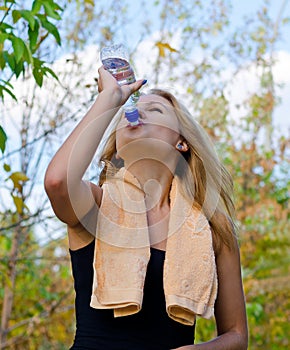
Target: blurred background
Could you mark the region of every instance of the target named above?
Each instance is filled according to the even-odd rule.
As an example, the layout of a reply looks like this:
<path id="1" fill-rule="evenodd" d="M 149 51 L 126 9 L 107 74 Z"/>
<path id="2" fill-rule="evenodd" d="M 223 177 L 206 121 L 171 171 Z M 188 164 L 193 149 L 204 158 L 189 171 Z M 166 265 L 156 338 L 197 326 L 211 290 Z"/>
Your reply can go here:
<path id="1" fill-rule="evenodd" d="M 127 45 L 137 78 L 148 79 L 147 88 L 160 87 L 168 89 L 184 102 L 194 117 L 208 132 L 220 157 L 234 178 L 242 268 L 247 307 L 250 336 L 249 349 L 278 350 L 290 348 L 290 279 L 289 275 L 290 245 L 289 215 L 290 151 L 290 1 L 170 0 L 123 1 L 113 0 L 46 0 L 0 1 L 0 218 L 0 312 L 1 316 L 0 349 L 68 349 L 72 343 L 75 329 L 74 310 L 74 296 L 65 226 L 54 217 L 44 191 L 43 180 L 45 169 L 55 152 L 96 98 L 100 48 L 108 44 L 121 42 Z M 197 342 L 205 341 L 215 336 L 215 322 L 198 319 L 196 335 Z M 95 160 L 85 176 L 96 182 L 99 167 Z"/>

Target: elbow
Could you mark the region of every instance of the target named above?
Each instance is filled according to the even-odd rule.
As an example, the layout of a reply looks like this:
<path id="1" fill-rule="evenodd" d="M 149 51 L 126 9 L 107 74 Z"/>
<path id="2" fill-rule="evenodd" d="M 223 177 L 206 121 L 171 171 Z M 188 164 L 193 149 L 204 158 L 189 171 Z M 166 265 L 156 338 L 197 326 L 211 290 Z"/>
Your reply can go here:
<path id="1" fill-rule="evenodd" d="M 230 344 L 230 347 L 229 348 L 237 350 L 247 350 L 248 348 L 248 332 L 246 331 L 231 330 L 222 334 L 219 334 L 219 336 L 223 338 L 225 343 L 227 343 L 228 347 Z"/>
<path id="2" fill-rule="evenodd" d="M 45 175 L 44 182 L 44 187 L 48 197 L 55 196 L 55 195 L 62 196 L 66 193 L 67 193 L 67 181 L 65 177 L 64 176 L 60 176 L 56 173 L 49 169 L 48 169 Z"/>
<path id="3" fill-rule="evenodd" d="M 247 350 L 248 348 L 248 334 L 247 334 L 243 336 L 243 341 L 241 349 L 243 350 Z"/>
<path id="4" fill-rule="evenodd" d="M 247 350 L 248 348 L 248 332 L 246 331 L 244 332 L 238 332 L 236 333 L 238 342 L 239 345 L 237 349 L 242 350 Z"/>

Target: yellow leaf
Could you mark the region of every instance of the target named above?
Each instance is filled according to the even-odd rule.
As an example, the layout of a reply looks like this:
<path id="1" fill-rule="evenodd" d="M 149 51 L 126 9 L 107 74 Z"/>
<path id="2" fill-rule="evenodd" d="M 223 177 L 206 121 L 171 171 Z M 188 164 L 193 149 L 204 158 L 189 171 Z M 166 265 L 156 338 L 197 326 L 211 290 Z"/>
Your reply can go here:
<path id="1" fill-rule="evenodd" d="M 16 207 L 17 212 L 20 214 L 22 214 L 23 213 L 24 203 L 22 199 L 22 198 L 15 196 L 12 195 L 13 200 Z"/>
<path id="2" fill-rule="evenodd" d="M 163 43 L 159 41 L 155 44 L 158 47 L 159 51 L 159 56 L 161 57 L 165 57 L 165 50 L 167 50 L 171 52 L 178 52 L 178 51 L 170 46 L 171 45 L 167 43 Z"/>
<path id="3" fill-rule="evenodd" d="M 22 186 L 22 184 L 20 183 L 28 181 L 29 179 L 24 173 L 20 172 L 13 172 L 9 177 L 12 181 L 15 189 L 21 190 Z"/>
<path id="4" fill-rule="evenodd" d="M 85 2 L 84 0 L 85 4 L 90 4 L 88 5 L 94 6 L 95 4 L 94 5 L 94 0 L 85 0 Z"/>

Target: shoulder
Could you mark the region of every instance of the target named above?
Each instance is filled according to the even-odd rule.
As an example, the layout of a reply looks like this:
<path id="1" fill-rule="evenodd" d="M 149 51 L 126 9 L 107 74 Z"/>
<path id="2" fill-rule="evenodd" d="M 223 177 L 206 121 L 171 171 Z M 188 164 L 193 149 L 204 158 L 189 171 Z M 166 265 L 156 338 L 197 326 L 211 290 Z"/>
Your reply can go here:
<path id="1" fill-rule="evenodd" d="M 210 221 L 210 224 L 212 232 L 215 254 L 218 255 L 227 248 L 229 251 L 237 249 L 237 228 L 235 224 L 231 218 L 227 215 L 220 211 L 216 211 L 213 215 Z"/>
<path id="2" fill-rule="evenodd" d="M 76 225 L 67 225 L 68 238 L 69 242 L 69 248 L 72 250 L 76 250 L 82 248 L 90 243 L 94 240 L 95 236 L 97 221 L 99 207 L 101 206 L 103 191 L 102 187 L 90 182 L 91 191 L 95 201 L 95 205 L 90 209 L 88 213 L 79 220 Z"/>

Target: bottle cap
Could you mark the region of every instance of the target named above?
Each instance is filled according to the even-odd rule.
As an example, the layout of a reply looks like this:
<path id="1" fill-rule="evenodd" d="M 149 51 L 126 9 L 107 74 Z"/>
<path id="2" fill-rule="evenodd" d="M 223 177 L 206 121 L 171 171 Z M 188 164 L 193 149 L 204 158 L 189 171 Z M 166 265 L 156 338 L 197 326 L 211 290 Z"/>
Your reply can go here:
<path id="1" fill-rule="evenodd" d="M 138 123 L 139 115 L 138 111 L 139 110 L 135 109 L 132 111 L 125 111 L 125 116 L 129 123 L 134 123 L 135 125 L 137 121 Z"/>

